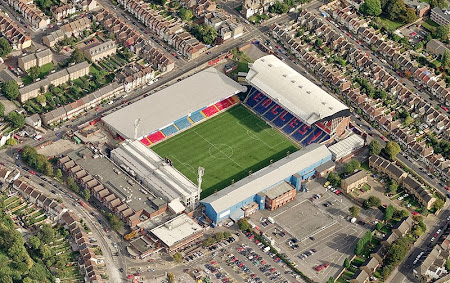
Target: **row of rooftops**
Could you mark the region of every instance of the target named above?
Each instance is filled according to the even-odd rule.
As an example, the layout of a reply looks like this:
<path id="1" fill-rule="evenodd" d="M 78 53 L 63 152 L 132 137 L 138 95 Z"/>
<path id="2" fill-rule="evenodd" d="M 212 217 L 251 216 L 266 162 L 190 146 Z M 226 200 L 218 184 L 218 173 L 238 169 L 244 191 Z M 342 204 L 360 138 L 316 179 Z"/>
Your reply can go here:
<path id="1" fill-rule="evenodd" d="M 113 40 L 109 40 L 104 42 L 89 48 L 84 52 L 88 52 L 91 56 L 95 56 L 97 54 L 105 52 L 110 50 L 116 48 L 116 45 L 114 41 Z"/>
<path id="2" fill-rule="evenodd" d="M 393 163 L 381 157 L 382 156 L 372 155 L 369 159 L 369 165 L 384 173 L 388 175 L 395 180 L 399 184 L 407 189 L 410 193 L 414 194 L 417 199 L 425 205 L 427 209 L 430 209 L 436 198 L 425 188 L 426 187 L 413 177 L 409 175 L 399 167 Z"/>
<path id="3" fill-rule="evenodd" d="M 161 38 L 166 41 L 185 56 L 189 58 L 194 58 L 207 49 L 205 45 L 199 42 L 195 37 L 184 31 L 179 20 L 172 18 L 163 16 L 157 11 L 151 8 L 150 4 L 139 0 L 122 0 L 118 2 L 123 5 L 125 9 L 131 13 L 141 22 L 148 27 Z M 179 34 L 184 34 L 183 39 L 178 43 L 176 42 L 180 40 Z"/>
<path id="4" fill-rule="evenodd" d="M 445 78 L 441 76 L 436 76 L 433 71 L 425 67 L 418 68 L 417 64 L 418 63 L 411 59 L 408 53 L 400 53 L 402 49 L 400 45 L 389 39 L 384 37 L 383 35 L 371 27 L 368 27 L 367 22 L 361 19 L 358 19 L 358 24 L 354 30 L 359 38 L 366 43 L 376 46 L 379 53 L 388 59 L 399 65 L 402 71 L 411 73 L 414 81 L 425 86 L 431 92 L 447 104 L 450 104 L 450 88 L 446 87 Z M 338 5 L 335 5 L 332 15 L 336 20 L 343 24 L 349 25 L 353 19 L 357 18 L 356 11 L 350 6 L 343 7 Z"/>
<path id="5" fill-rule="evenodd" d="M 8 4 L 21 13 L 23 17 L 31 22 L 34 27 L 38 29 L 45 29 L 50 22 L 50 20 L 32 1 L 30 2 L 23 0 L 8 0 Z"/>
<path id="6" fill-rule="evenodd" d="M 414 271 L 425 277 L 431 279 L 436 279 L 434 275 L 439 276 L 446 273 L 441 272 L 445 269 L 445 262 L 449 259 L 450 255 L 450 235 L 447 235 L 444 239 L 441 244 L 436 244 L 431 251 L 423 260 L 420 264 Z"/>
<path id="7" fill-rule="evenodd" d="M 86 17 L 81 17 L 74 21 L 68 23 L 62 26 L 58 29 L 49 33 L 43 37 L 43 42 L 51 47 L 58 42 L 65 38 L 69 38 L 73 36 L 86 29 L 90 29 L 91 25 L 90 19 Z"/>
<path id="8" fill-rule="evenodd" d="M 70 66 L 65 69 L 59 71 L 48 75 L 46 78 L 23 87 L 19 89 L 20 96 L 25 95 L 32 91 L 38 90 L 42 87 L 47 88 L 52 82 L 64 77 L 67 77 L 66 81 L 69 81 L 69 77 L 73 77 L 71 76 L 77 73 L 82 70 L 86 70 L 86 68 L 88 72 L 90 66 L 88 62 L 84 61 L 83 62 Z M 24 102 L 21 98 L 20 101 Z"/>
<path id="9" fill-rule="evenodd" d="M 11 46 L 15 49 L 20 49 L 29 47 L 31 44 L 31 36 L 28 34 L 12 20 L 2 12 L 0 12 L 0 33 L 10 42 Z"/>
<path id="10" fill-rule="evenodd" d="M 412 228 L 414 226 L 414 222 L 413 218 L 409 216 L 410 217 L 405 218 L 400 221 L 395 225 L 390 233 L 382 240 L 380 245 L 372 251 L 369 258 L 366 260 L 364 264 L 360 266 L 359 271 L 355 273 L 355 276 L 349 281 L 352 283 L 363 283 L 368 281 L 375 271 L 383 262 L 387 254 L 387 250 L 390 245 L 396 240 L 401 237 L 405 236 Z"/>
<path id="11" fill-rule="evenodd" d="M 41 59 L 45 57 L 52 56 L 54 55 L 50 49 L 45 49 L 35 53 L 29 54 L 26 55 L 19 58 L 19 60 L 21 60 L 26 64 L 29 62 Z"/>
<path id="12" fill-rule="evenodd" d="M 76 244 L 81 255 L 81 265 L 84 269 L 87 280 L 92 283 L 99 283 L 103 282 L 103 280 L 98 269 L 97 264 L 98 260 L 93 248 L 91 247 L 89 237 L 81 226 L 79 217 L 73 212 L 67 212 L 61 216 L 61 222 L 68 228 L 71 235 L 73 239 Z"/>
<path id="13" fill-rule="evenodd" d="M 76 101 L 63 106 L 57 108 L 41 115 L 42 120 L 44 124 L 49 125 L 57 121 L 60 121 L 71 118 L 76 113 L 85 109 L 96 106 L 103 100 L 110 96 L 115 94 L 121 87 L 117 82 L 113 82 L 81 98 Z"/>
<path id="14" fill-rule="evenodd" d="M 73 213 L 68 211 L 63 205 L 58 203 L 55 199 L 48 197 L 35 187 L 23 180 L 18 179 L 13 182 L 13 188 L 19 191 L 28 201 L 33 203 L 42 208 L 54 221 L 58 221 L 64 223 L 71 234 L 76 245 L 81 254 L 82 265 L 86 271 L 87 282 L 98 283 L 103 282 L 97 267 L 96 265 L 97 257 L 94 252 L 89 243 L 89 239 L 79 222 L 79 218 Z"/>

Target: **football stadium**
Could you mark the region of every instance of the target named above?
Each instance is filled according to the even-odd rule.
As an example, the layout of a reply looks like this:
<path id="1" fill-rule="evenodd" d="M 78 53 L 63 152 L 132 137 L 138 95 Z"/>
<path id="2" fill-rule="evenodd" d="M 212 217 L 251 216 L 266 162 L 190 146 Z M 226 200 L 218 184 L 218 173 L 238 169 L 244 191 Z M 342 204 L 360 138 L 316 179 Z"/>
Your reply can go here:
<path id="1" fill-rule="evenodd" d="M 251 210 L 264 208 L 265 193 L 273 194 L 291 189 L 301 190 L 303 182 L 316 174 L 316 168 L 331 161 L 331 154 L 325 145 L 343 134 L 348 126 L 350 112 L 347 107 L 274 56 L 270 55 L 257 60 L 251 65 L 246 79 L 250 88 L 243 87 L 214 68 L 204 70 L 107 116 L 102 118 L 105 125 L 116 138 L 125 140 L 114 160 L 153 192 L 169 202 L 178 201 L 189 207 L 195 207 L 199 201 L 205 206 L 208 216 L 216 226 L 227 219 L 239 219 Z M 205 168 L 202 172 L 199 179 L 199 167 Z"/>

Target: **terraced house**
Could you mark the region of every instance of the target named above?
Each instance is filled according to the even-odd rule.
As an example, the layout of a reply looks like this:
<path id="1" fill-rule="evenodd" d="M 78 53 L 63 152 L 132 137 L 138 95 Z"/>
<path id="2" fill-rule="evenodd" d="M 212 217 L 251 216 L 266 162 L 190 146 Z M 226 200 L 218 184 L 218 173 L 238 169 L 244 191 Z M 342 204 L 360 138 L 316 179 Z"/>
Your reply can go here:
<path id="1" fill-rule="evenodd" d="M 115 42 L 111 40 L 107 41 L 99 44 L 89 48 L 84 51 L 84 54 L 87 59 L 91 62 L 95 62 L 111 55 L 116 53 L 117 50 Z"/>
<path id="2" fill-rule="evenodd" d="M 29 34 L 28 34 L 13 21 L 7 16 L 4 13 L 0 12 L 0 34 L 6 38 L 14 50 L 19 50 L 27 48 L 31 46 L 31 38 Z"/>
<path id="3" fill-rule="evenodd" d="M 50 24 L 50 20 L 32 1 L 28 0 L 8 0 L 8 4 L 21 14 L 24 19 L 29 22 L 34 29 L 46 29 L 49 24 Z"/>

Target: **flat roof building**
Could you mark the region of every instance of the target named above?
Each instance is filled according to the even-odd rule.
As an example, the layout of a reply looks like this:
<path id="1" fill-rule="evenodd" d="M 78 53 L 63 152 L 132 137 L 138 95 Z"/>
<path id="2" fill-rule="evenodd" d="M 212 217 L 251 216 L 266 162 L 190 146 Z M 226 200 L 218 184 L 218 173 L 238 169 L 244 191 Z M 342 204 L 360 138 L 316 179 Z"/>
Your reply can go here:
<path id="1" fill-rule="evenodd" d="M 186 207 L 195 207 L 199 200 L 200 196 L 200 189 L 185 176 L 172 166 L 168 164 L 157 154 L 139 141 L 126 140 L 120 147 L 111 151 L 111 159 L 117 164 L 131 175 L 137 179 L 154 194 L 168 202 L 177 201 L 181 201 Z"/>
<path id="2" fill-rule="evenodd" d="M 173 123 L 176 120 L 186 115 L 243 91 L 245 91 L 245 87 L 242 86 L 214 68 L 208 68 L 166 88 L 102 118 L 102 119 L 113 132 L 125 138 L 139 138 L 143 137 Z M 135 137 L 135 122 L 140 119 L 139 126 L 137 130 L 137 136 Z"/>
<path id="3" fill-rule="evenodd" d="M 364 146 L 365 142 L 364 139 L 359 136 L 359 135 L 354 134 L 350 136 L 328 147 L 328 148 L 331 152 L 333 156 L 333 160 L 337 161 L 345 158 L 351 155 L 356 151 L 360 149 Z"/>
<path id="4" fill-rule="evenodd" d="M 254 202 L 259 205 L 259 209 L 264 209 L 265 197 L 263 193 L 284 181 L 288 182 L 295 187 L 297 191 L 300 189 L 302 181 L 307 179 L 315 174 L 315 168 L 331 159 L 331 153 L 324 145 L 312 144 L 256 172 L 226 188 L 200 201 L 206 208 L 206 214 L 216 225 L 221 222 L 229 218 L 236 220 L 244 216 L 243 207 Z"/>
<path id="5" fill-rule="evenodd" d="M 155 237 L 165 246 L 169 253 L 180 249 L 202 237 L 203 233 L 203 228 L 194 220 L 185 214 L 182 214 L 178 216 L 155 228 L 150 230 L 150 234 Z"/>

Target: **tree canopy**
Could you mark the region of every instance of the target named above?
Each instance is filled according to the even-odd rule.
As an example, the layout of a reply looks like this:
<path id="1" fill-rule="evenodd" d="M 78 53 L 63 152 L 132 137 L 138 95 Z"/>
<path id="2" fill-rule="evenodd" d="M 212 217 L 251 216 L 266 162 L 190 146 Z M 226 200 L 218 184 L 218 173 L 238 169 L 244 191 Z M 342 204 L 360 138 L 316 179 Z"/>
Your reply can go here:
<path id="1" fill-rule="evenodd" d="M 0 104 L 0 117 L 3 117 L 4 115 L 5 110 L 5 106 L 1 103 Z"/>
<path id="2" fill-rule="evenodd" d="M 380 206 L 381 205 L 381 201 L 378 197 L 372 196 L 369 197 L 369 198 L 364 201 L 363 205 L 365 208 L 376 207 Z"/>
<path id="3" fill-rule="evenodd" d="M 370 142 L 369 147 L 369 153 L 372 155 L 376 155 L 380 154 L 380 153 L 382 149 L 381 145 L 379 141 L 375 139 L 374 139 Z"/>
<path id="4" fill-rule="evenodd" d="M 401 149 L 397 142 L 391 141 L 389 141 L 386 145 L 384 149 L 385 153 L 389 156 L 391 160 L 395 160 L 396 159 L 396 155 L 401 152 Z"/>
<path id="5" fill-rule="evenodd" d="M 450 30 L 450 24 L 446 24 L 448 25 L 442 25 L 437 27 L 434 32 L 433 35 L 437 38 L 443 41 L 446 41 L 448 38 Z"/>
<path id="6" fill-rule="evenodd" d="M 364 14 L 372 16 L 378 16 L 382 13 L 381 4 L 380 0 L 365 0 L 363 4 L 360 7 L 360 11 Z"/>
<path id="7" fill-rule="evenodd" d="M 394 214 L 395 210 L 394 206 L 391 204 L 389 204 L 385 210 L 384 217 L 385 220 L 387 221 L 391 220 Z"/>
<path id="8" fill-rule="evenodd" d="M 2 91 L 6 98 L 10 99 L 8 100 L 13 100 L 17 98 L 19 94 L 19 87 L 16 81 L 15 80 L 11 80 L 9 81 L 8 81 L 2 85 Z"/>
<path id="9" fill-rule="evenodd" d="M 189 9 L 187 9 L 183 7 L 179 10 L 179 15 L 182 20 L 186 21 L 190 21 L 192 19 L 193 15 L 192 11 Z"/>
<path id="10" fill-rule="evenodd" d="M 75 48 L 72 53 L 70 59 L 71 62 L 80 63 L 86 60 L 85 59 L 83 52 L 80 49 L 76 48 Z"/>
<path id="11" fill-rule="evenodd" d="M 12 49 L 8 41 L 3 37 L 1 37 L 0 40 L 0 57 L 4 57 L 8 55 L 12 50 Z"/>
<path id="12" fill-rule="evenodd" d="M 11 123 L 13 127 L 19 129 L 23 127 L 25 123 L 25 119 L 23 115 L 18 113 L 14 111 L 11 111 L 7 116 L 7 120 Z"/>
<path id="13" fill-rule="evenodd" d="M 289 6 L 285 3 L 278 1 L 276 3 L 269 7 L 269 12 L 272 13 L 283 14 L 288 12 L 289 8 Z"/>
<path id="14" fill-rule="evenodd" d="M 41 154 L 38 154 L 35 148 L 27 145 L 22 148 L 21 155 L 22 159 L 27 165 L 48 176 L 52 176 L 53 174 L 53 168 L 51 164 L 48 160 L 47 157 Z"/>
<path id="15" fill-rule="evenodd" d="M 27 71 L 29 76 L 30 76 L 30 78 L 34 81 L 39 77 L 40 73 L 40 68 L 38 66 L 34 66 L 32 67 Z"/>
<path id="16" fill-rule="evenodd" d="M 349 211 L 352 217 L 356 217 L 358 216 L 360 212 L 360 208 L 357 206 L 353 206 L 349 208 Z"/>
<path id="17" fill-rule="evenodd" d="M 212 27 L 205 24 L 200 25 L 196 24 L 194 24 L 191 29 L 191 32 L 196 38 L 204 43 L 209 45 L 214 43 L 217 37 L 217 31 Z"/>
<path id="18" fill-rule="evenodd" d="M 356 170 L 360 169 L 361 165 L 359 161 L 355 159 L 352 159 L 344 165 L 344 172 L 348 174 L 351 174 Z"/>
<path id="19" fill-rule="evenodd" d="M 107 218 L 112 228 L 117 231 L 123 228 L 123 222 L 115 215 L 111 213 L 108 213 L 107 216 Z"/>

